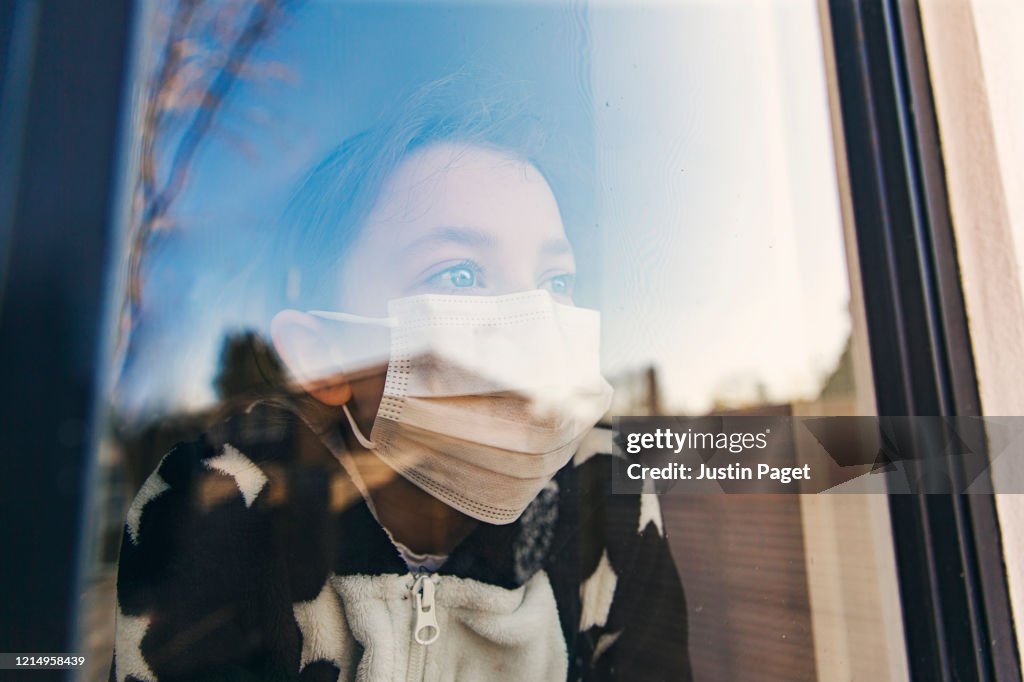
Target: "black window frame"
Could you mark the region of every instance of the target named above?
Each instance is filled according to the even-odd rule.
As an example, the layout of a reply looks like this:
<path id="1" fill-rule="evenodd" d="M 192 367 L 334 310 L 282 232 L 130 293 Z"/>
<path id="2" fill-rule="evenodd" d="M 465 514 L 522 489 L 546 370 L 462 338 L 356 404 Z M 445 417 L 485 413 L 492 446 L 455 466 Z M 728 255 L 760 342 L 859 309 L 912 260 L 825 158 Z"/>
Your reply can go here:
<path id="1" fill-rule="evenodd" d="M 945 181 L 945 175 L 918 4 L 907 0 L 828 0 L 850 188 L 878 413 L 882 415 L 980 416 L 981 408 Z M 889 503 L 910 674 L 914 680 L 1020 680 L 1020 668 L 994 497 L 990 495 L 890 495 Z M 962 491 L 965 472 L 948 462 L 947 476 Z"/>
<path id="2" fill-rule="evenodd" d="M 5 597 L 0 601 L 0 653 L 72 653 L 77 637 L 84 531 L 95 450 L 94 425 L 99 423 L 99 367 L 103 366 L 115 236 L 121 133 L 135 9 L 132 0 L 86 2 L 55 0 L 17 0 L 1 3 L 0 20 L 0 172 L 0 420 L 0 578 Z M 71 671 L 33 670 L 33 680 L 70 677 Z"/>

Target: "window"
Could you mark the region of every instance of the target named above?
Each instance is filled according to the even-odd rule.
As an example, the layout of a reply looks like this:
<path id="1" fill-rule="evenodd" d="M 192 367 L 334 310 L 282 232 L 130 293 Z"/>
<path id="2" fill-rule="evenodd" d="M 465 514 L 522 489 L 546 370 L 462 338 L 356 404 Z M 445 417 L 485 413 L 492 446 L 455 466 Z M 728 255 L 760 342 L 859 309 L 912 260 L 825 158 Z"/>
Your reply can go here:
<path id="1" fill-rule="evenodd" d="M 35 548 L 29 529 L 14 529 L 10 544 L 26 556 L 16 585 L 45 572 L 75 596 L 50 595 L 46 612 L 75 634 L 64 647 L 87 657 L 78 679 L 106 679 L 122 609 L 115 584 L 122 544 L 141 527 L 137 495 L 175 443 L 192 441 L 226 415 L 252 408 L 264 387 L 300 387 L 318 399 L 338 386 L 313 382 L 327 366 L 369 383 L 397 318 L 388 301 L 472 294 L 498 298 L 530 289 L 532 298 L 600 313 L 600 371 L 615 392 L 596 429 L 615 416 L 982 414 L 981 376 L 992 391 L 992 341 L 973 322 L 986 281 L 967 231 L 964 143 L 954 136 L 958 83 L 946 57 L 968 48 L 950 38 L 948 15 L 906 3 L 815 2 L 811 0 L 621 3 L 171 1 L 64 16 L 26 1 L 4 11 L 5 77 L 0 96 L 0 158 L 10 160 L 0 201 L 0 254 L 9 265 L 0 294 L 0 330 L 12 375 L 7 452 L 30 450 L 34 433 L 52 440 L 44 457 L 16 462 L 5 480 L 34 482 L 6 496 L 15 515 L 37 497 L 56 496 L 32 528 L 79 541 L 79 576 L 69 574 L 74 548 Z M 695 679 L 893 679 L 1011 675 L 1018 663 L 999 526 L 1012 529 L 1011 508 L 987 496 L 662 495 L 657 512 L 687 604 L 672 626 L 644 634 L 651 651 L 686 646 Z M 326 352 L 325 336 L 290 335 L 320 362 L 307 377 L 273 328 L 287 309 L 328 330 L 349 355 Z M 452 553 L 407 546 L 388 533 L 405 562 L 441 572 Z M 56 648 L 59 635 L 34 622 L 2 649 Z M 342 427 L 371 440 L 376 417 L 358 413 L 358 394 Z M 594 638 L 570 671 L 614 649 L 611 631 Z M 1008 147 L 1007 101 L 995 98 L 999 150 Z M 604 626 L 613 617 L 580 597 L 583 621 Z M 552 376 L 582 362 L 582 353 L 548 357 Z M 38 590 L 12 600 L 14 620 L 25 621 Z M 38 390 L 74 375 L 73 387 L 54 398 Z M 991 42 L 984 43 L 988 89 L 997 81 Z M 980 37 L 995 26 L 988 4 L 977 12 Z M 434 229 L 425 241 L 402 238 L 429 218 Z M 675 576 L 661 576 L 648 589 L 670 595 Z M 458 377 L 472 386 L 485 357 Z M 517 349 L 505 345 L 496 356 L 512 367 Z M 517 393 L 494 378 L 490 396 Z M 122 35 L 97 52 L 98 35 Z M 65 100 L 85 112 L 68 119 Z M 43 420 L 47 400 L 59 422 Z"/>

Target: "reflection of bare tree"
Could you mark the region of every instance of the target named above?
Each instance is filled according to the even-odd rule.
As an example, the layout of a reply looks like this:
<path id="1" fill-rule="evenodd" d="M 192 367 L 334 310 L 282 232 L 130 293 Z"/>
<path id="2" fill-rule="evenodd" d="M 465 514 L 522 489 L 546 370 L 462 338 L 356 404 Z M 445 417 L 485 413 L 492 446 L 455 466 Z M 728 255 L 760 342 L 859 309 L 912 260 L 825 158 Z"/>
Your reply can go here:
<path id="1" fill-rule="evenodd" d="M 162 37 L 148 85 L 141 116 L 138 154 L 139 172 L 133 189 L 129 241 L 127 289 L 120 317 L 118 355 L 122 358 L 132 330 L 138 322 L 142 305 L 145 261 L 162 235 L 172 226 L 171 207 L 187 184 L 190 169 L 198 149 L 211 130 L 231 91 L 240 79 L 259 76 L 280 77 L 288 72 L 278 64 L 253 62 L 253 49 L 283 18 L 290 0 L 170 0 L 161 5 L 163 12 L 157 19 L 155 32 Z"/>
<path id="2" fill-rule="evenodd" d="M 224 340 L 222 347 L 218 373 L 214 382 L 218 397 L 223 401 L 247 397 L 256 397 L 285 385 L 285 372 L 282 364 L 271 344 L 256 332 L 251 330 L 228 335 Z"/>
<path id="3" fill-rule="evenodd" d="M 141 38 L 151 70 L 146 71 L 145 83 L 134 151 L 138 169 L 132 189 L 128 235 L 126 290 L 120 312 L 114 362 L 119 369 L 129 354 L 128 346 L 142 316 L 145 261 L 173 225 L 172 207 L 187 185 L 196 154 L 217 124 L 231 91 L 240 80 L 280 78 L 290 75 L 280 64 L 256 61 L 253 49 L 283 21 L 287 10 L 297 0 L 160 0 L 153 24 Z M 206 424 L 208 415 L 181 415 L 140 425 L 121 423 L 115 414 L 104 450 L 110 459 L 102 466 L 99 499 L 104 501 L 96 513 L 95 549 L 86 584 L 78 650 L 86 654 L 87 666 L 77 679 L 99 682 L 108 678 L 114 634 L 116 559 L 127 503 L 164 454 L 176 443 L 193 439 Z M 233 361 L 223 387 L 230 391 L 246 386 L 249 373 L 244 354 Z M 261 353 L 259 344 L 252 338 L 253 353 Z M 262 366 L 275 368 L 270 360 Z"/>

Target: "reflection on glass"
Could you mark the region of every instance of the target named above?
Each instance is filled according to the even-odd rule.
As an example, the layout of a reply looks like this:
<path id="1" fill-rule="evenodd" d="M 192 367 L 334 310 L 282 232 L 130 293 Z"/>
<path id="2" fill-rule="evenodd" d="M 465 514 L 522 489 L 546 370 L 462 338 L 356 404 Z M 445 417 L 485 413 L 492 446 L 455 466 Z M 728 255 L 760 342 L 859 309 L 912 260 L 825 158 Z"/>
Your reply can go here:
<path id="1" fill-rule="evenodd" d="M 182 534 L 228 522 L 199 523 L 218 510 L 297 509 L 284 525 L 303 566 L 268 624 L 248 622 L 255 641 L 285 631 L 297 666 L 326 665 L 352 676 L 374 634 L 356 633 L 356 582 L 341 580 L 327 591 L 324 575 L 439 573 L 438 584 L 415 581 L 403 597 L 445 603 L 445 573 L 518 589 L 551 602 L 531 616 L 530 659 L 501 658 L 521 674 L 527 664 L 542 679 L 612 666 L 623 680 L 643 666 L 704 679 L 899 679 L 906 676 L 885 498 L 726 496 L 636 501 L 629 543 L 643 543 L 650 578 L 636 588 L 606 539 L 572 532 L 572 553 L 552 559 L 566 526 L 566 471 L 607 449 L 602 427 L 612 414 L 865 414 L 874 409 L 855 263 L 848 259 L 830 120 L 826 70 L 816 3 L 537 3 L 164 3 L 143 19 L 129 184 L 133 186 L 125 299 L 110 434 L 101 448 L 105 473 L 83 637 L 91 661 L 104 661 L 86 679 L 103 679 L 115 639 L 133 644 L 122 669 L 175 671 L 176 650 L 198 666 L 214 649 L 188 618 L 189 598 L 172 607 L 145 600 L 168 585 L 131 561 L 195 571 L 221 555 L 196 549 L 190 565 L 146 554 L 140 541 L 177 492 L 163 455 L 205 433 L 209 464 L 192 471 Z M 411 608 L 406 663 L 470 623 L 433 622 Z M 316 659 L 304 645 L 314 623 L 329 623 L 342 633 Z M 234 622 L 230 598 L 198 588 L 214 622 Z M 294 467 L 258 444 L 288 442 Z M 358 551 L 335 550 L 340 537 L 364 531 Z M 459 654 L 467 666 L 495 660 L 469 647 Z M 142 576 L 114 597 L 118 558 L 123 576 Z M 543 530 L 526 544 L 514 537 L 522 528 Z M 583 496 L 575 508 L 584 516 L 599 504 Z M 221 632 L 224 650 L 251 651 Z M 546 592 L 533 580 L 541 571 L 551 579 Z M 252 590 L 250 572 L 233 581 Z"/>

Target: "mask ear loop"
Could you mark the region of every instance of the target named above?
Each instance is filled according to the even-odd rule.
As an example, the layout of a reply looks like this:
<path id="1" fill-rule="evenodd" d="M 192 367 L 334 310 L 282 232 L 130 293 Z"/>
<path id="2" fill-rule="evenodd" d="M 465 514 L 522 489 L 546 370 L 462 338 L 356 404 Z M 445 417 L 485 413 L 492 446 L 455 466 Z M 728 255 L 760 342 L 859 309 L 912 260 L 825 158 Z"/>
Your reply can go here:
<path id="1" fill-rule="evenodd" d="M 381 524 L 369 487 L 361 476 L 359 469 L 339 433 L 335 432 L 317 433 L 320 439 L 337 460 L 355 486 L 374 518 L 390 537 L 390 532 Z M 367 449 L 373 449 L 373 443 L 363 435 L 356 424 L 347 406 L 343 404 L 342 408 L 357 439 Z"/>
<path id="2" fill-rule="evenodd" d="M 369 488 L 361 476 L 347 448 L 341 442 L 336 436 L 327 438 L 325 442 L 356 486 L 374 518 L 384 528 L 379 519 Z M 394 328 L 398 326 L 398 320 L 394 317 L 371 317 L 336 311 L 308 310 L 307 314 L 324 319 L 348 323 L 372 325 Z M 343 404 L 342 408 L 353 434 L 359 443 L 365 448 L 372 451 L 376 449 L 375 444 L 362 433 L 350 411 L 347 404 Z"/>
<path id="3" fill-rule="evenodd" d="M 307 314 L 325 319 L 342 322 L 382 326 L 390 328 L 396 327 L 398 323 L 397 317 L 371 317 L 342 312 L 336 311 L 312 310 L 308 310 Z"/>
<path id="4" fill-rule="evenodd" d="M 329 320 L 348 323 L 372 325 L 394 328 L 399 324 L 396 317 L 371 317 L 338 311 L 308 310 L 307 314 Z M 356 423 L 347 405 L 343 404 L 342 408 L 355 437 L 362 446 L 370 451 L 375 449 L 374 443 L 364 435 Z"/>
<path id="5" fill-rule="evenodd" d="M 356 423 L 347 405 L 343 403 L 342 408 L 354 435 L 359 443 L 365 448 L 369 450 L 374 450 L 376 446 L 370 439 L 366 438 Z"/>

